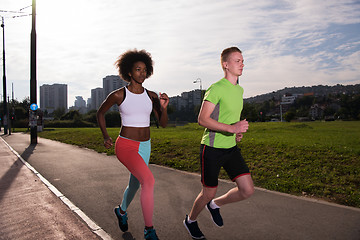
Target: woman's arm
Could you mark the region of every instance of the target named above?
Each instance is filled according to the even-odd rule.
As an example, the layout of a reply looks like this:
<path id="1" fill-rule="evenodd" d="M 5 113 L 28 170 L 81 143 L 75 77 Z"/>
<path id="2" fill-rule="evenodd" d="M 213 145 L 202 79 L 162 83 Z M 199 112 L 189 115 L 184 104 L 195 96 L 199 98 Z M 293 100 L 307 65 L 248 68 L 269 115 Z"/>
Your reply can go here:
<path id="1" fill-rule="evenodd" d="M 123 90 L 120 89 L 113 92 L 109 94 L 109 95 L 104 101 L 99 108 L 96 115 L 98 124 L 102 133 L 104 140 L 104 147 L 109 148 L 113 145 L 111 137 L 109 136 L 106 128 L 105 113 L 115 104 L 120 104 L 124 97 Z"/>
<path id="2" fill-rule="evenodd" d="M 169 102 L 169 99 L 166 93 L 159 93 L 160 97 L 160 99 L 157 94 L 151 91 L 149 91 L 149 95 L 150 95 L 153 102 L 153 108 L 155 116 L 159 122 L 160 126 L 164 127 L 164 129 L 167 125 L 168 119 L 167 111 L 167 107 Z"/>

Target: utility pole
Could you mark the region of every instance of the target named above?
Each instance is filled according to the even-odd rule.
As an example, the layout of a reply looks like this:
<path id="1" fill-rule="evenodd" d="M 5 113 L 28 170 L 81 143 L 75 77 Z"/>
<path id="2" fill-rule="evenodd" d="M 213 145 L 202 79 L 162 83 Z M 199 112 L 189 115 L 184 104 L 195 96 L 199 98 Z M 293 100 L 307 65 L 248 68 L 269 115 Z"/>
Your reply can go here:
<path id="1" fill-rule="evenodd" d="M 8 106 L 7 110 L 8 122 L 8 134 L 11 135 L 11 123 L 10 112 L 9 107 L 11 106 Z M 9 95 L 8 97 L 8 102 L 9 104 L 10 105 Z"/>
<path id="2" fill-rule="evenodd" d="M 3 118 L 4 130 L 4 134 L 7 134 L 8 132 L 8 119 L 9 121 L 8 114 L 7 104 L 6 95 L 7 97 L 6 88 L 6 74 L 5 69 L 6 71 L 5 64 L 5 32 L 4 17 L 2 17 L 2 22 L 1 26 L 3 29 Z"/>
<path id="3" fill-rule="evenodd" d="M 200 105 L 202 100 L 203 99 L 202 88 L 202 83 L 201 78 L 198 78 L 192 82 L 195 83 L 199 82 L 200 84 Z"/>
<path id="4" fill-rule="evenodd" d="M 195 83 L 199 82 L 200 84 L 200 91 L 202 91 L 202 83 L 201 78 L 198 78 L 194 81 L 192 82 Z"/>
<path id="5" fill-rule="evenodd" d="M 30 70 L 31 74 L 30 83 L 30 104 L 37 104 L 37 93 L 36 89 L 37 85 L 36 74 L 36 0 L 32 0 L 32 20 L 31 41 L 31 57 Z M 29 110 L 29 121 L 31 124 L 30 128 L 31 134 L 31 144 L 37 144 L 37 124 L 34 124 L 36 119 L 36 111 Z"/>

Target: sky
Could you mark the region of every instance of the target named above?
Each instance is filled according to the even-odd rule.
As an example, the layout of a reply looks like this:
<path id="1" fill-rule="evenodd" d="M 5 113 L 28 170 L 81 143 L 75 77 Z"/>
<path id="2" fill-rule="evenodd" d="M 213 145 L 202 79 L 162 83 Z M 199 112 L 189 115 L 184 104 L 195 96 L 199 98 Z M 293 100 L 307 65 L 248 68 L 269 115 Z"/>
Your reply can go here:
<path id="1" fill-rule="evenodd" d="M 91 95 L 91 89 L 102 87 L 102 79 L 108 75 L 118 75 L 114 63 L 119 55 L 130 49 L 144 49 L 151 53 L 154 63 L 154 74 L 143 84 L 148 89 L 167 93 L 170 97 L 199 88 L 205 89 L 224 76 L 220 63 L 220 53 L 227 47 L 236 46 L 242 50 L 245 67 L 239 83 L 244 89 L 244 99 L 289 87 L 297 87 L 319 85 L 351 85 L 360 83 L 360 0 L 259 0 L 255 1 L 235 0 L 87 0 L 36 0 L 37 64 L 37 103 L 40 104 L 39 89 L 41 85 L 59 83 L 68 85 L 68 106 L 74 106 L 75 96 L 82 96 L 86 101 Z M 15 99 L 21 101 L 30 94 L 30 66 L 31 0 L 1 0 L 0 15 L 4 17 L 7 91 L 11 99 L 13 90 Z M 1 57 L 1 70 L 3 67 L 3 58 Z M 1 85 L 1 96 L 3 96 L 3 85 Z"/>

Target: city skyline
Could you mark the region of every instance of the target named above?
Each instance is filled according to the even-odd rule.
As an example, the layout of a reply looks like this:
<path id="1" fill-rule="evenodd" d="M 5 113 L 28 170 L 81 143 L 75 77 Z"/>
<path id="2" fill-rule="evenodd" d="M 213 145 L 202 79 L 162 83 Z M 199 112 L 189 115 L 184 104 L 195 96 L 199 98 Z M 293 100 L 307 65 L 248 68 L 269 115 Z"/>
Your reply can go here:
<path id="1" fill-rule="evenodd" d="M 69 85 L 68 99 L 69 107 L 73 105 L 76 96 L 90 97 L 91 90 L 100 86 L 103 77 L 117 74 L 114 62 L 121 53 L 129 49 L 145 49 L 152 54 L 154 62 L 154 75 L 145 82 L 144 86 L 151 90 L 166 92 L 170 96 L 179 95 L 183 92 L 199 89 L 199 83 L 193 82 L 200 77 L 203 90 L 224 76 L 220 64 L 220 54 L 223 49 L 230 46 L 238 46 L 243 52 L 246 67 L 239 83 L 245 88 L 244 99 L 285 88 L 317 85 L 356 84 L 360 82 L 360 2 L 351 0 L 329 1 L 302 0 L 298 1 L 271 1 L 263 0 L 251 2 L 241 0 L 213 1 L 179 1 L 175 2 L 151 0 L 131 1 L 125 0 L 120 2 L 112 0 L 97 1 L 37 0 L 37 88 L 39 105 L 39 85 L 61 83 Z M 11 18 L 18 13 L 0 12 L 5 18 L 5 34 L 7 91 L 10 95 L 12 83 L 14 84 L 15 98 L 21 101 L 25 96 L 29 96 L 30 80 L 30 42 L 31 20 L 29 16 Z M 4 0 L 0 8 L 3 11 L 17 11 L 32 4 L 30 0 L 20 0 L 16 1 Z M 31 7 L 22 11 L 31 14 Z"/>

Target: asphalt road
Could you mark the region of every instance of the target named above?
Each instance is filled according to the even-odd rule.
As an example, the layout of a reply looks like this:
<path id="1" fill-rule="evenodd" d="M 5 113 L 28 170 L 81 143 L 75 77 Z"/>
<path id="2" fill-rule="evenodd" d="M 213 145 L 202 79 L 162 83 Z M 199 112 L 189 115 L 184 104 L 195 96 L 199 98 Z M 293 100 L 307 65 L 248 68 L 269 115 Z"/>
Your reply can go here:
<path id="1" fill-rule="evenodd" d="M 138 193 L 128 210 L 129 222 L 129 231 L 124 234 L 119 230 L 113 210 L 116 205 L 120 204 L 122 195 L 128 181 L 129 174 L 126 168 L 119 162 L 115 156 L 107 156 L 91 150 L 40 138 L 37 145 L 30 145 L 30 136 L 26 134 L 14 133 L 9 136 L 2 136 L 5 141 L 62 193 L 114 239 L 143 239 L 143 229 L 144 225 Z M 294 240 L 311 239 L 337 239 L 360 240 L 360 209 L 343 206 L 329 203 L 256 188 L 254 195 L 249 199 L 241 202 L 225 206 L 221 210 L 224 221 L 224 228 L 218 228 L 212 222 L 208 213 L 205 209 L 200 215 L 198 220 L 201 230 L 209 240 L 221 239 L 278 239 L 290 239 Z M 155 194 L 154 225 L 160 239 L 191 239 L 183 225 L 182 221 L 190 209 L 195 198 L 201 189 L 200 176 L 155 165 L 149 165 L 155 177 Z M 227 181 L 220 181 L 218 196 L 233 187 L 234 183 Z"/>

